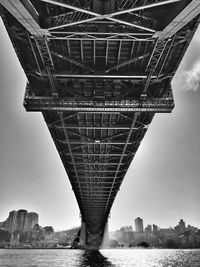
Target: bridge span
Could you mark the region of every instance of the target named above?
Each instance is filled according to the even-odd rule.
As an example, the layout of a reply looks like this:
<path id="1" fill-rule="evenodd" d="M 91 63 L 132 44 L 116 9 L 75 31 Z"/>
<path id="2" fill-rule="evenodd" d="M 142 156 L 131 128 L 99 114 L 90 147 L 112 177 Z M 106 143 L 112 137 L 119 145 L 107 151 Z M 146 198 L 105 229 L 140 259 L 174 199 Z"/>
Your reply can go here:
<path id="1" fill-rule="evenodd" d="M 82 220 L 82 228 L 81 241 L 84 246 L 97 249 L 101 244 L 105 228 L 113 202 L 128 169 L 153 118 L 156 113 L 171 112 L 174 106 L 171 84 L 172 79 L 199 23 L 200 0 L 68 0 L 0 0 L 0 10 L 3 21 L 28 80 L 24 100 L 24 105 L 27 111 L 38 111 L 42 113 L 70 181 L 80 209 Z"/>

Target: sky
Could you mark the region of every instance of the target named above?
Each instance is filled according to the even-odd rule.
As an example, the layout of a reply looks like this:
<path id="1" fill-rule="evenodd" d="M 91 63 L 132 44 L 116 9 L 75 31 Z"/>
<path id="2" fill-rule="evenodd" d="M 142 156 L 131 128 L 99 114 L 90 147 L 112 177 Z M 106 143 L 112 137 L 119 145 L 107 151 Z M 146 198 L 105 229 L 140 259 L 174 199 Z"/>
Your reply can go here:
<path id="1" fill-rule="evenodd" d="M 180 219 L 184 219 L 186 225 L 190 224 L 200 228 L 200 143 L 199 138 L 200 132 L 200 27 L 192 41 L 172 83 L 175 102 L 175 107 L 171 114 L 156 114 L 146 134 L 128 171 L 113 205 L 109 222 L 109 230 L 115 230 L 123 226 L 130 225 L 134 226 L 134 219 L 139 216 L 144 219 L 144 225 L 156 223 L 161 229 L 177 225 Z M 55 230 L 63 230 L 80 225 L 80 213 L 66 173 L 42 115 L 38 112 L 26 112 L 23 106 L 23 100 L 26 82 L 26 78 L 15 53 L 2 22 L 0 18 L 0 221 L 4 221 L 12 210 L 24 209 L 39 213 L 39 222 L 40 226 L 52 225 Z"/>

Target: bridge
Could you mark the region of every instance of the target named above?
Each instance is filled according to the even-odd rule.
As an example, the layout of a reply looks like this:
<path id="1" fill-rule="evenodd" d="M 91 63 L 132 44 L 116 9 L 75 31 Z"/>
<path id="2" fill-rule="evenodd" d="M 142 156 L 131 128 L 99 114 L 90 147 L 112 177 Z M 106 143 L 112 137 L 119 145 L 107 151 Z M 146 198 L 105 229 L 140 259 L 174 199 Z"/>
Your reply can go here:
<path id="1" fill-rule="evenodd" d="M 38 111 L 42 113 L 70 181 L 79 206 L 82 220 L 81 237 L 80 243 L 84 246 L 90 248 L 98 248 L 101 244 L 104 232 L 113 202 L 128 169 L 149 126 L 155 114 L 171 112 L 174 106 L 171 84 L 172 79 L 199 23 L 200 0 L 44 0 L 0 0 L 0 13 L 22 67 L 28 79 L 24 100 L 24 105 L 27 111 Z"/>

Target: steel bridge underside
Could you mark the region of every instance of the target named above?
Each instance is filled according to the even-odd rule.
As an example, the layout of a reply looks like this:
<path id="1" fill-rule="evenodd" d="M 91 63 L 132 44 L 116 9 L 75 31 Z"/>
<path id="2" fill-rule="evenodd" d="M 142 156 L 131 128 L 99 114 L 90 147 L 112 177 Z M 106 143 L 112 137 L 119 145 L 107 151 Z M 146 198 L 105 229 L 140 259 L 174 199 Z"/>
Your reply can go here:
<path id="1" fill-rule="evenodd" d="M 144 0 L 140 1 L 124 0 L 108 1 L 92 0 L 88 1 L 70 0 L 61 1 L 55 0 L 0 0 L 2 18 L 28 80 L 24 101 L 24 105 L 27 111 L 41 111 L 51 134 L 70 181 L 80 209 L 82 220 L 86 225 L 86 236 L 85 245 L 92 247 L 99 247 L 101 243 L 105 226 L 114 200 L 126 173 L 153 118 L 155 113 L 171 112 L 174 106 L 171 85 L 171 81 L 199 22 L 198 16 L 200 7 L 198 1 L 169 1 Z"/>

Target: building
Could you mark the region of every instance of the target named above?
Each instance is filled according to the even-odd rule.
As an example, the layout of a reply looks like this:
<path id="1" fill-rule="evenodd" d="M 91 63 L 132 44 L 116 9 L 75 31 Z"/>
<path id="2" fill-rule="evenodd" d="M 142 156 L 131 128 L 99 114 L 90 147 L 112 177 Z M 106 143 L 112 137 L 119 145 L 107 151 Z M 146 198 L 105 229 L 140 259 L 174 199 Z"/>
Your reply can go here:
<path id="1" fill-rule="evenodd" d="M 16 222 L 17 220 L 17 211 L 14 210 L 10 212 L 9 215 L 8 219 L 7 220 L 7 225 L 6 230 L 11 233 L 13 233 L 17 228 Z"/>
<path id="2" fill-rule="evenodd" d="M 174 227 L 175 232 L 179 235 L 181 235 L 187 230 L 188 230 L 185 225 L 185 221 L 184 223 L 183 219 L 180 219 L 179 224 L 178 225 Z"/>
<path id="3" fill-rule="evenodd" d="M 16 231 L 18 231 L 23 232 L 25 223 L 26 213 L 27 215 L 27 210 L 19 210 L 17 211 L 16 222 Z"/>
<path id="4" fill-rule="evenodd" d="M 179 224 L 179 233 L 181 234 L 185 232 L 186 230 L 185 221 L 184 223 L 183 219 L 180 219 Z"/>
<path id="5" fill-rule="evenodd" d="M 153 225 L 153 231 L 154 233 L 158 231 L 158 226 L 154 224 Z"/>
<path id="6" fill-rule="evenodd" d="M 31 212 L 29 213 L 27 213 L 25 219 L 24 227 L 23 231 L 26 232 L 31 231 L 31 229 L 35 226 L 33 225 L 38 224 L 38 221 L 39 217 L 37 213 Z"/>
<path id="7" fill-rule="evenodd" d="M 133 232 L 133 230 L 132 226 L 124 226 L 126 227 L 122 227 L 124 228 L 124 232 Z"/>
<path id="8" fill-rule="evenodd" d="M 135 220 L 135 232 L 142 233 L 143 231 L 143 219 L 142 219 L 139 217 L 138 216 Z"/>
<path id="9" fill-rule="evenodd" d="M 152 233 L 152 226 L 151 225 L 147 225 L 145 229 L 145 233 L 150 234 Z"/>
<path id="10" fill-rule="evenodd" d="M 24 232 L 31 231 L 35 224 L 38 224 L 38 214 L 33 212 L 28 213 L 27 210 L 24 210 L 23 209 L 16 211 L 14 210 L 10 212 L 8 217 L 6 221 L 2 223 L 1 228 L 2 228 L 11 233 L 13 233 L 16 231 L 20 232 Z"/>

